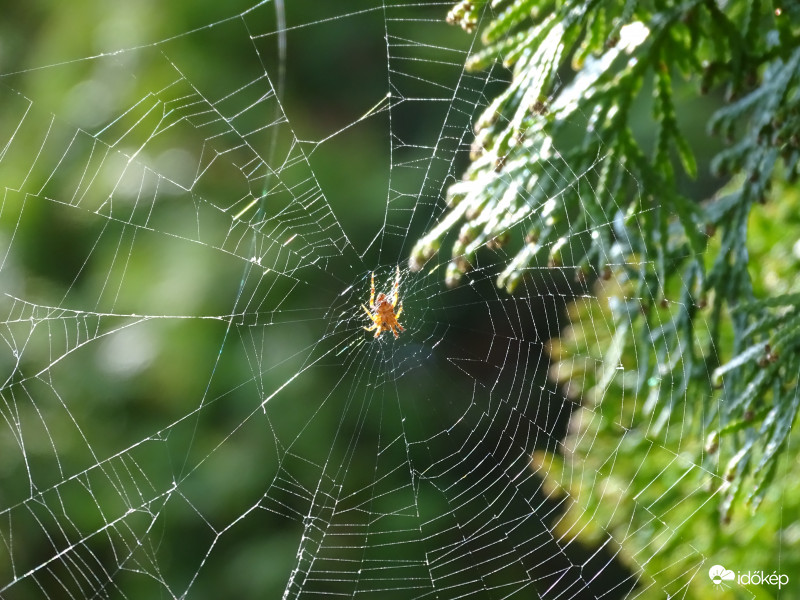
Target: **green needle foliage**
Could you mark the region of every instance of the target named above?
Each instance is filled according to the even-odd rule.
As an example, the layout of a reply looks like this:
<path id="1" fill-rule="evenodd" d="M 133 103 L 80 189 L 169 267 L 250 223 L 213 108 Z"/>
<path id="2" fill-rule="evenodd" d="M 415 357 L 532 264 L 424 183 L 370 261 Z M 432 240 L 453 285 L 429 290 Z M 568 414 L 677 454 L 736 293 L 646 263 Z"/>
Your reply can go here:
<path id="1" fill-rule="evenodd" d="M 477 119 L 470 164 L 462 179 L 447 190 L 448 215 L 413 247 L 411 268 L 421 269 L 447 245 L 451 245 L 445 281 L 456 286 L 488 250 L 508 257 L 496 284 L 511 293 L 545 267 L 573 272 L 576 285 L 593 286 L 601 310 L 580 303 L 570 311 L 571 327 L 551 350 L 556 378 L 584 398 L 644 398 L 633 412 L 618 412 L 633 426 L 644 423 L 646 438 L 679 445 L 689 431 L 707 443 L 691 446 L 696 462 L 719 474 L 716 485 L 724 522 L 740 499 L 754 508 L 761 502 L 776 474 L 800 406 L 797 377 L 800 372 L 800 295 L 792 285 L 775 295 L 760 295 L 748 247 L 750 218 L 767 203 L 795 202 L 800 153 L 800 5 L 794 2 L 691 0 L 594 0 L 475 0 L 459 2 L 450 12 L 447 20 L 479 35 L 484 45 L 467 60 L 469 70 L 494 69 L 499 61 L 510 73 L 510 82 Z M 726 182 L 713 197 L 693 197 L 686 182 L 698 176 L 697 151 L 679 124 L 678 109 L 688 91 L 719 96 L 718 108 L 707 122 L 708 132 L 728 144 L 710 160 L 710 170 Z M 634 124 L 645 91 L 652 90 L 652 142 L 646 143 Z M 579 330 L 593 332 L 594 339 L 575 339 Z"/>

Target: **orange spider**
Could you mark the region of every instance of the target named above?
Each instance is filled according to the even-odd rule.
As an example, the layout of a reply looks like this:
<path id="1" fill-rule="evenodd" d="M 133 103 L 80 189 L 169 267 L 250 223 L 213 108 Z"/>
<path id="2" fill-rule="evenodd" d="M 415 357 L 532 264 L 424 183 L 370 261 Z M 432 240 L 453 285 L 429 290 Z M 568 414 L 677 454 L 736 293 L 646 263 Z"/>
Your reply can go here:
<path id="1" fill-rule="evenodd" d="M 375 300 L 375 293 L 374 272 L 372 273 L 371 282 L 370 307 L 372 311 L 363 304 L 361 306 L 373 322 L 371 326 L 362 328 L 368 331 L 375 331 L 375 338 L 379 337 L 383 331 L 391 331 L 395 338 L 399 338 L 398 331 L 404 331 L 404 329 L 397 320 L 403 311 L 402 301 L 396 314 L 394 310 L 398 303 L 399 295 L 400 273 L 398 265 L 396 272 L 396 276 L 391 297 L 381 292 Z"/>

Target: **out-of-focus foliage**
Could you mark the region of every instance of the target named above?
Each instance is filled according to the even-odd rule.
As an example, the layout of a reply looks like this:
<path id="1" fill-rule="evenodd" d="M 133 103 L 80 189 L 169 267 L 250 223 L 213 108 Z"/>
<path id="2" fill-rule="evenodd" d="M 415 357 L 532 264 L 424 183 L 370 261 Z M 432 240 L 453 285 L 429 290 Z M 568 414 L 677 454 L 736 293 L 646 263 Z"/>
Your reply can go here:
<path id="1" fill-rule="evenodd" d="M 278 35 L 252 39 L 249 35 L 277 30 L 274 4 L 266 3 L 243 20 L 232 16 L 253 8 L 254 2 L 109 2 L 84 0 L 68 3 L 5 3 L 0 24 L 0 181 L 4 195 L 0 212 L 0 310 L 4 315 L 0 364 L 3 374 L 0 438 L 0 588 L 17 578 L 22 581 L 0 593 L 3 598 L 80 598 L 98 595 L 134 598 L 168 597 L 170 589 L 192 598 L 278 598 L 284 591 L 303 525 L 276 513 L 265 499 L 281 466 L 272 454 L 277 436 L 291 440 L 299 428 L 314 433 L 293 443 L 297 456 L 342 455 L 385 424 L 360 413 L 358 443 L 336 435 L 345 417 L 337 399 L 334 418 L 318 408 L 342 374 L 306 372 L 281 400 L 257 411 L 266 420 L 250 419 L 253 405 L 301 370 L 288 347 L 311 348 L 322 336 L 318 311 L 284 326 L 269 326 L 268 350 L 254 352 L 258 327 L 249 324 L 226 338 L 226 323 L 206 315 L 229 315 L 250 264 L 225 249 L 235 211 L 201 211 L 241 197 L 242 172 L 235 167 L 235 139 L 211 139 L 215 118 L 190 120 L 212 104 L 246 99 L 248 88 L 268 97 L 267 71 L 277 85 Z M 269 157 L 271 134 L 319 139 L 357 119 L 386 89 L 382 20 L 375 36 L 366 35 L 359 20 L 340 19 L 335 26 L 290 30 L 284 99 L 293 126 L 274 125 L 275 114 L 256 102 L 245 114 L 250 143 L 263 157 Z M 314 151 L 313 175 L 332 198 L 375 198 L 385 194 L 384 122 L 354 128 Z M 188 163 L 205 153 L 218 153 L 221 166 L 204 190 L 181 195 L 148 188 L 154 178 Z M 355 245 L 368 243 L 381 204 L 349 201 L 335 205 L 337 217 L 348 224 Z M 319 288 L 309 284 L 291 292 L 270 276 L 274 289 L 256 294 L 263 304 L 282 296 L 288 311 L 321 304 Z M 340 15 L 342 7 L 302 1 L 286 3 L 288 23 L 319 21 L 327 8 Z M 261 500 L 263 510 L 255 510 L 215 542 L 210 526 L 233 520 Z M 313 486 L 317 476 L 305 463 L 292 470 L 296 485 Z M 182 83 L 206 98 L 187 113 L 172 108 L 186 105 Z M 106 198 L 113 195 L 116 211 L 132 210 L 130 218 L 109 219 Z M 145 219 L 131 208 L 144 206 L 147 189 L 157 210 Z M 110 147 L 104 142 L 112 129 L 126 142 Z M 27 502 L 36 507 L 27 518 L 15 519 Z M 131 551 L 118 553 L 116 532 Z M 370 471 L 351 466 L 353 481 Z M 242 235 L 239 250 L 245 253 L 251 238 Z M 153 117 L 165 121 L 144 134 Z M 131 107 L 149 106 L 147 119 Z"/>
<path id="2" fill-rule="evenodd" d="M 725 449 L 724 490 L 719 496 L 724 520 L 740 498 L 756 508 L 774 478 L 800 405 L 798 390 L 800 319 L 796 287 L 772 285 L 772 296 L 755 293 L 766 289 L 752 278 L 748 219 L 766 203 L 783 203 L 794 197 L 800 151 L 800 5 L 753 0 L 669 2 L 477 1 L 456 4 L 447 18 L 470 32 L 478 30 L 485 46 L 467 60 L 468 69 L 493 68 L 498 60 L 512 73 L 509 86 L 490 103 L 476 125 L 469 169 L 448 191 L 449 214 L 414 246 L 410 264 L 419 270 L 438 253 L 448 234 L 461 227 L 451 249 L 446 281 L 454 286 L 476 262 L 483 247 L 503 248 L 510 258 L 496 284 L 511 293 L 530 272 L 546 267 L 574 271 L 576 282 L 608 281 L 599 292 L 609 306 L 582 329 L 614 333 L 585 340 L 585 347 L 564 344 L 554 356 L 560 379 L 579 384 L 582 394 L 612 400 L 609 390 L 621 380 L 635 410 L 628 415 L 632 427 L 646 419 L 646 435 L 667 444 L 675 432 L 707 438 L 707 455 Z M 709 92 L 721 96 L 706 128 L 728 145 L 710 161 L 710 170 L 728 182 L 711 198 L 691 193 L 683 182 L 700 174 L 696 157 L 704 154 L 681 127 L 678 105 L 695 106 L 678 97 L 690 88 L 699 100 Z M 652 148 L 647 148 L 634 124 L 644 90 L 652 89 Z M 793 281 L 797 263 L 775 270 L 779 279 Z M 584 361 L 601 364 L 600 374 L 587 378 Z M 782 234 L 797 239 L 797 223 Z M 573 319 L 590 318 L 577 307 Z"/>
<path id="3" fill-rule="evenodd" d="M 800 466 L 796 460 L 775 463 L 781 485 L 759 487 L 764 501 L 758 512 L 720 527 L 718 499 L 724 499 L 727 511 L 733 488 L 725 467 L 737 454 L 737 443 L 712 431 L 704 437 L 698 426 L 706 421 L 705 406 L 719 401 L 718 395 L 710 395 L 705 379 L 696 377 L 688 383 L 686 397 L 701 396 L 690 412 L 687 402 L 674 410 L 667 423 L 657 421 L 664 413 L 654 413 L 663 379 L 650 378 L 644 392 L 635 385 L 642 342 L 622 327 L 612 330 L 616 300 L 626 294 L 621 279 L 600 280 L 594 286 L 595 296 L 577 299 L 568 309 L 569 324 L 558 339 L 550 340 L 551 379 L 563 385 L 565 393 L 582 404 L 574 411 L 561 453 L 535 452 L 531 467 L 543 477 L 548 493 L 563 500 L 566 510 L 556 529 L 563 536 L 576 535 L 591 547 L 617 540 L 620 560 L 633 572 L 639 573 L 639 589 L 680 597 L 729 599 L 751 597 L 752 589 L 714 589 L 706 573 L 712 564 L 736 565 L 771 574 L 778 563 L 776 549 L 795 549 L 800 539 L 800 524 L 790 516 L 800 513 Z M 785 293 L 800 264 L 800 249 L 786 239 L 775 244 L 777 226 L 798 228 L 800 202 L 795 192 L 780 203 L 771 203 L 753 215 L 749 223 L 751 258 L 767 283 L 764 292 Z M 800 569 L 800 554 L 790 551 L 780 554 L 780 572 L 793 574 Z M 670 323 L 676 306 L 659 307 L 650 317 L 655 328 Z M 790 448 L 798 448 L 800 437 L 795 429 L 786 441 Z M 761 588 L 764 597 L 773 597 L 769 589 Z M 713 453 L 708 445 L 721 444 Z M 725 326 L 726 337 L 733 328 Z"/>

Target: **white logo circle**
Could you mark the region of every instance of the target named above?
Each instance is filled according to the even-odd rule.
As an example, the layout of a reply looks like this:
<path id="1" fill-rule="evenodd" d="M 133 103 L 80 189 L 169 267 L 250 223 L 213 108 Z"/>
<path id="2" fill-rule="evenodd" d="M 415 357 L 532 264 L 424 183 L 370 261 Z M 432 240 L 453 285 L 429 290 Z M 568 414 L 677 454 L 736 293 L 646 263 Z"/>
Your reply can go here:
<path id="1" fill-rule="evenodd" d="M 734 579 L 735 575 L 733 571 L 725 569 L 725 567 L 721 565 L 713 565 L 709 570 L 709 577 L 715 585 L 719 585 L 723 581 L 729 581 Z"/>

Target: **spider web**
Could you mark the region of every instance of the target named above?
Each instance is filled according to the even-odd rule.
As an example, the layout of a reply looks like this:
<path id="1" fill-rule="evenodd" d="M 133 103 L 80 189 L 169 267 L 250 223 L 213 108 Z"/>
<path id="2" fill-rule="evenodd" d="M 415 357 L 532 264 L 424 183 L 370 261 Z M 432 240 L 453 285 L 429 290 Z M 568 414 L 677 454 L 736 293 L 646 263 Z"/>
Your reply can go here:
<path id="1" fill-rule="evenodd" d="M 513 297 L 494 286 L 503 252 L 477 263 L 459 289 L 444 287 L 444 264 L 433 260 L 417 273 L 407 268 L 413 242 L 447 215 L 442 198 L 464 169 L 474 120 L 506 80 L 502 68 L 470 74 L 462 67 L 477 39 L 443 23 L 449 3 L 390 2 L 322 3 L 270 3 L 219 8 L 220 14 L 198 23 L 181 11 L 182 20 L 118 9 L 72 25 L 95 45 L 75 47 L 57 38 L 20 66 L 3 67 L 0 170 L 3 373 L 0 445 L 0 595 L 5 598 L 306 597 L 458 598 L 462 597 L 623 598 L 685 594 L 685 583 L 643 579 L 644 565 L 662 551 L 692 580 L 712 563 L 680 533 L 686 515 L 650 500 L 640 502 L 653 536 L 635 556 L 624 556 L 620 545 L 643 532 L 618 530 L 600 521 L 593 547 L 563 517 L 571 506 L 590 518 L 594 509 L 568 487 L 550 486 L 536 452 L 569 455 L 566 426 L 577 405 L 548 379 L 547 341 L 568 325 L 563 309 L 577 295 L 592 303 L 590 290 L 575 290 L 573 264 L 534 272 Z M 403 332 L 398 339 L 364 332 L 372 272 L 379 292 L 389 293 L 399 264 Z M 629 490 L 634 475 L 614 467 L 632 434 L 620 425 L 620 443 L 601 473 L 574 461 L 568 478 Z M 662 440 L 652 444 L 704 502 L 713 497 L 700 482 L 715 475 Z M 597 315 L 582 333 L 599 338 L 615 335 L 614 323 Z M 590 174 L 566 171 L 582 194 L 592 194 Z M 673 485 L 663 471 L 651 475 L 652 489 L 665 490 Z M 585 420 L 608 418 L 598 405 L 585 407 Z M 610 414 L 624 424 L 627 413 L 613 406 Z"/>

